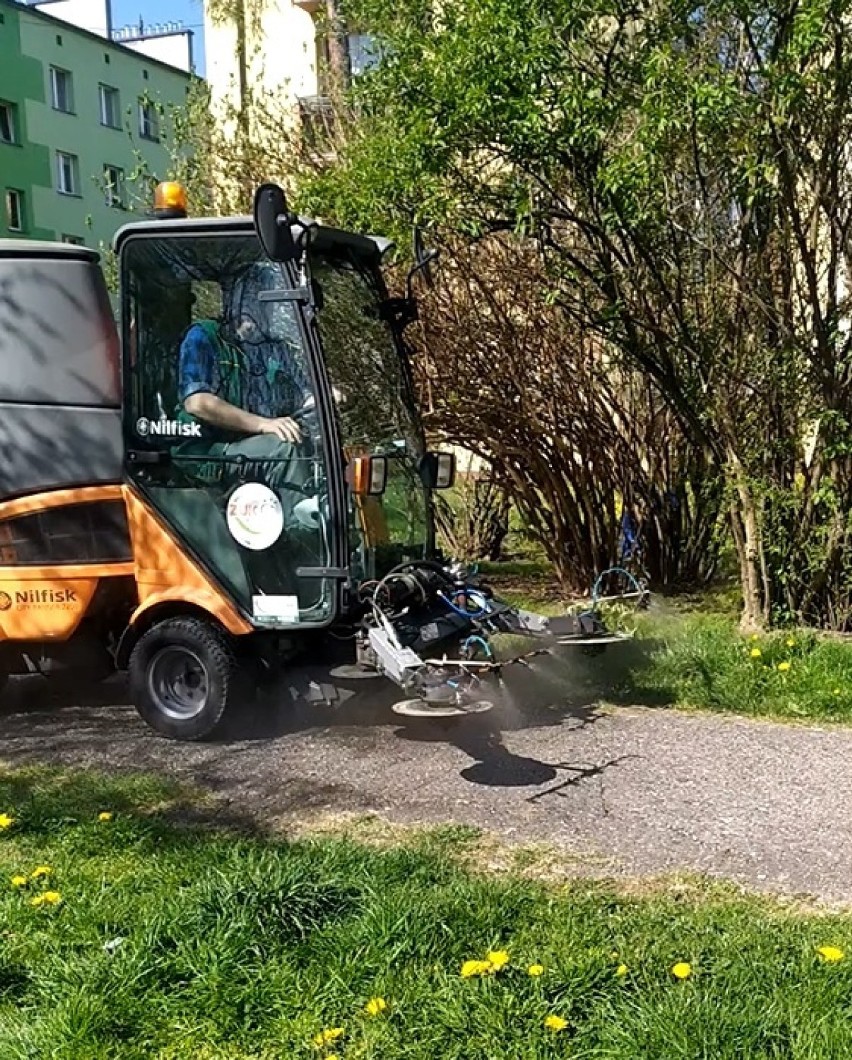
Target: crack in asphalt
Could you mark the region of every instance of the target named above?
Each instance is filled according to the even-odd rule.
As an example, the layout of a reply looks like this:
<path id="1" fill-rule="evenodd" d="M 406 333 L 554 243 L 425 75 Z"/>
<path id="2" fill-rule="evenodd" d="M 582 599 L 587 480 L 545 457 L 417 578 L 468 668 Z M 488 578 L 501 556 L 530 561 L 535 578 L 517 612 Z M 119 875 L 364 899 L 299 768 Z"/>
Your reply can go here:
<path id="1" fill-rule="evenodd" d="M 201 744 L 176 744 L 150 734 L 126 700 L 121 682 L 112 681 L 95 689 L 55 689 L 36 678 L 13 682 L 0 701 L 0 756 L 10 765 L 49 763 L 127 772 L 142 770 L 161 773 L 205 788 L 266 827 L 302 824 L 336 814 L 372 814 L 396 824 L 458 823 L 484 829 L 514 844 L 545 842 L 571 860 L 571 871 L 584 876 L 647 876 L 686 871 L 731 879 L 753 888 L 843 904 L 852 903 L 852 850 L 849 808 L 852 804 L 852 729 L 808 727 L 710 714 L 688 714 L 665 708 L 605 707 L 577 696 L 572 704 L 546 695 L 537 704 L 514 693 L 491 712 L 450 724 L 400 719 L 389 710 L 395 694 L 380 682 L 362 682 L 333 706 L 294 702 L 283 692 L 240 714 L 226 740 Z"/>

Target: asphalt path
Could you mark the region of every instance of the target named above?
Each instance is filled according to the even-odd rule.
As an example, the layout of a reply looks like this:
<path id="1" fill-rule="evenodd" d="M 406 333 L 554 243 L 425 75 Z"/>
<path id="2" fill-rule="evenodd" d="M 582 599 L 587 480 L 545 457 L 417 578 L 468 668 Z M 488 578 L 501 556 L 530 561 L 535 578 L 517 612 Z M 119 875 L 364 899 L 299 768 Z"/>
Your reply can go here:
<path id="1" fill-rule="evenodd" d="M 0 698 L 0 758 L 9 765 L 53 763 L 120 771 L 153 770 L 215 792 L 229 807 L 269 828 L 303 825 L 335 815 L 370 814 L 401 824 L 455 822 L 487 830 L 512 844 L 549 843 L 580 875 L 643 877 L 687 871 L 728 878 L 754 888 L 852 905 L 852 728 L 799 726 L 706 714 L 685 714 L 661 705 L 599 705 L 599 691 L 578 675 L 566 700 L 564 674 L 545 671 L 516 671 L 494 711 L 451 724 L 397 718 L 390 709 L 395 694 L 381 681 L 351 682 L 334 705 L 306 701 L 319 695 L 308 674 L 267 694 L 263 702 L 240 713 L 223 739 L 211 743 L 177 744 L 152 735 L 138 718 L 119 679 L 91 689 L 37 678 L 14 681 Z"/>

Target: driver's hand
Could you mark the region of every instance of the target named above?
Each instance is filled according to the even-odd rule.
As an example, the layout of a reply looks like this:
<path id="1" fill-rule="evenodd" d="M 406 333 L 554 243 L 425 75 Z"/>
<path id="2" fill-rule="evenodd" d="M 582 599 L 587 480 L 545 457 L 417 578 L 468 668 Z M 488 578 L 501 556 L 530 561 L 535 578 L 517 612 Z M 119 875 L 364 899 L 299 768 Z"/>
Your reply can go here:
<path id="1" fill-rule="evenodd" d="M 294 444 L 299 443 L 302 439 L 302 432 L 296 421 L 289 417 L 265 418 L 260 429 L 260 433 L 274 435 L 282 441 Z"/>

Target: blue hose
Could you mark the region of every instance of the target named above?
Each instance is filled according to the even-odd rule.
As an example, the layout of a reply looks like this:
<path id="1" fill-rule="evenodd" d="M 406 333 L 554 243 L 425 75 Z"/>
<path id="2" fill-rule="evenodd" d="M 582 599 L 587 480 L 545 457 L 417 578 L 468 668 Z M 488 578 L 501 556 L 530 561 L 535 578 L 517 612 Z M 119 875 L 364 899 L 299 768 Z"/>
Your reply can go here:
<path id="1" fill-rule="evenodd" d="M 440 596 L 451 610 L 463 617 L 470 619 L 477 619 L 486 617 L 489 613 L 486 598 L 480 594 L 474 591 L 465 589 L 464 593 L 467 598 L 472 599 L 476 602 L 475 598 L 479 596 L 480 604 L 480 610 L 473 612 L 459 607 L 452 602 L 443 592 L 439 593 Z"/>
<path id="2" fill-rule="evenodd" d="M 597 604 L 601 582 L 607 575 L 617 573 L 625 575 L 632 585 L 635 591 L 641 593 L 642 589 L 636 577 L 624 568 L 615 566 L 607 569 L 599 574 L 592 588 L 592 602 L 594 607 Z"/>
<path id="3" fill-rule="evenodd" d="M 493 659 L 494 657 L 493 651 L 487 640 L 481 636 L 477 635 L 472 635 L 465 640 L 462 645 L 462 650 L 464 651 L 472 644 L 479 644 L 484 651 L 487 659 Z"/>

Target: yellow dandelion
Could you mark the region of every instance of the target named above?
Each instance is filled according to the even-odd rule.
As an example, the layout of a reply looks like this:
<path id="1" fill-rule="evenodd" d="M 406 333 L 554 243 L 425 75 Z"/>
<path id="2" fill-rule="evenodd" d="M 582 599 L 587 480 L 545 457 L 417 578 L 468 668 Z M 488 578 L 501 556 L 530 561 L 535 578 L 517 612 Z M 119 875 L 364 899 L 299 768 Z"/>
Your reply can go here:
<path id="1" fill-rule="evenodd" d="M 671 972 L 674 977 L 680 980 L 684 980 L 690 977 L 692 973 L 692 968 L 690 963 L 686 962 L 678 962 L 672 967 Z"/>
<path id="2" fill-rule="evenodd" d="M 531 964 L 528 969 L 528 974 L 532 977 L 539 977 L 544 973 L 544 969 L 543 965 L 539 964 Z"/>
<path id="3" fill-rule="evenodd" d="M 43 894 L 41 895 L 36 895 L 30 899 L 30 905 L 36 908 L 43 906 L 45 902 L 45 898 Z"/>
<path id="4" fill-rule="evenodd" d="M 836 688 L 832 691 L 835 696 L 839 696 L 841 692 L 841 688 Z"/>
<path id="5" fill-rule="evenodd" d="M 103 822 L 108 822 L 112 820 L 114 816 L 112 812 L 108 811 L 103 811 L 98 814 L 98 821 Z"/>
<path id="6" fill-rule="evenodd" d="M 324 1057 L 324 1060 L 340 1060 L 340 1057 L 336 1054 L 329 1054 Z"/>
<path id="7" fill-rule="evenodd" d="M 493 971 L 498 971 L 505 967 L 509 962 L 509 955 L 507 951 L 490 951 L 487 955 L 487 961 Z"/>
<path id="8" fill-rule="evenodd" d="M 35 868 L 31 874 L 31 879 L 36 880 L 48 877 L 52 874 L 53 871 L 50 865 L 40 865 Z"/>
<path id="9" fill-rule="evenodd" d="M 491 970 L 491 965 L 488 961 L 480 960 L 467 960 L 462 965 L 460 974 L 462 978 L 468 978 L 485 975 Z"/>
<path id="10" fill-rule="evenodd" d="M 27 876 L 17 874 L 12 876 L 10 881 L 12 886 L 17 888 L 21 888 L 26 886 L 28 882 Z"/>
<path id="11" fill-rule="evenodd" d="M 43 893 L 42 897 L 45 905 L 58 905 L 63 901 L 60 893 L 56 891 L 50 891 L 50 890 Z"/>
<path id="12" fill-rule="evenodd" d="M 845 955 L 843 950 L 838 947 L 830 945 L 826 945 L 817 948 L 817 952 L 824 961 L 828 963 L 835 963 L 841 961 Z"/>
<path id="13" fill-rule="evenodd" d="M 315 1045 L 322 1047 L 330 1044 L 336 1041 L 344 1035 L 344 1028 L 340 1027 L 334 1027 L 325 1029 L 316 1035 L 313 1040 Z"/>
<path id="14" fill-rule="evenodd" d="M 568 1024 L 567 1020 L 555 1014 L 548 1014 L 544 1021 L 544 1026 L 551 1031 L 558 1032 L 567 1028 Z"/>
<path id="15" fill-rule="evenodd" d="M 626 976 L 629 970 L 626 964 L 623 963 L 618 965 L 615 973 L 617 977 L 622 977 Z"/>
<path id="16" fill-rule="evenodd" d="M 783 661 L 778 664 L 777 668 L 781 673 L 785 673 L 790 670 L 792 664 L 788 661 Z"/>
<path id="17" fill-rule="evenodd" d="M 750 638 L 751 641 L 755 641 L 759 639 L 759 635 L 757 633 L 753 633 Z"/>
<path id="18" fill-rule="evenodd" d="M 386 1011 L 388 1007 L 387 1001 L 381 997 L 371 997 L 366 1004 L 365 1010 L 370 1016 L 375 1017 Z"/>
<path id="19" fill-rule="evenodd" d="M 751 658 L 758 659 L 762 657 L 762 652 L 760 648 L 755 646 L 751 649 L 750 654 Z"/>
<path id="20" fill-rule="evenodd" d="M 796 646 L 796 641 L 792 637 L 787 639 L 785 643 L 788 648 L 792 648 Z"/>
<path id="21" fill-rule="evenodd" d="M 5 813 L 0 813 L 0 830 L 5 830 L 10 828 L 14 823 L 15 819 L 11 816 Z"/>

